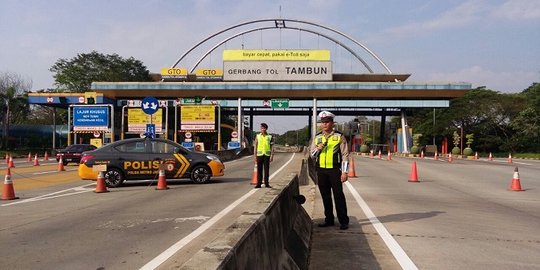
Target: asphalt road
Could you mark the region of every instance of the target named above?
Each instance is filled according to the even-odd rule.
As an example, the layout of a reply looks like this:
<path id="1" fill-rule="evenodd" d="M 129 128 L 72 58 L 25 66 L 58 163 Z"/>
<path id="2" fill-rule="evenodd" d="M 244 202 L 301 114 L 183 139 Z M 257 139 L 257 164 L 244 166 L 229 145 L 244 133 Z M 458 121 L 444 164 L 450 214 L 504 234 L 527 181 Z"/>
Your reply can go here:
<path id="1" fill-rule="evenodd" d="M 313 244 L 324 245 L 330 237 L 336 237 L 346 244 L 351 245 L 351 251 L 339 258 L 338 247 L 331 257 L 325 259 L 323 254 L 316 254 L 310 269 L 507 269 L 540 269 L 540 236 L 538 232 L 540 228 L 540 161 L 513 159 L 512 165 L 505 160 L 488 161 L 484 160 L 455 160 L 451 162 L 414 158 L 395 158 L 390 161 L 361 157 L 357 157 L 355 164 L 357 178 L 351 178 L 345 189 L 351 218 L 351 226 L 347 232 L 332 233 L 316 227 L 316 232 L 326 236 Z M 518 169 L 521 186 L 525 191 L 509 191 L 516 165 Z M 419 182 L 409 182 L 413 162 L 416 162 Z M 356 238 L 363 246 L 352 244 L 345 239 Z M 332 244 L 340 246 L 339 241 Z"/>
<path id="2" fill-rule="evenodd" d="M 215 178 L 208 184 L 194 184 L 188 180 L 169 181 L 167 190 L 155 190 L 156 183 L 151 181 L 129 184 L 124 187 L 112 189 L 107 193 L 94 193 L 96 182 L 79 180 L 74 166 L 66 166 L 67 172 L 56 172 L 57 164 L 52 161 L 50 165 L 32 166 L 22 161 L 15 162 L 16 168 L 11 170 L 16 194 L 20 199 L 0 202 L 0 268 L 5 269 L 138 269 L 152 261 L 170 247 L 191 234 L 243 195 L 251 194 L 244 202 L 248 204 L 263 194 L 262 190 L 255 191 L 250 183 L 254 166 L 253 159 L 250 157 L 226 163 L 226 176 Z M 163 262 L 162 269 L 180 265 L 230 224 L 242 213 L 244 205 L 240 205 L 220 218 L 204 233 L 187 242 L 184 248 L 172 255 L 169 262 Z M 277 170 L 291 158 L 293 154 L 278 154 L 272 164 L 272 169 Z M 291 173 L 284 169 L 281 173 Z"/>
<path id="3" fill-rule="evenodd" d="M 356 178 L 351 178 L 345 188 L 351 219 L 350 230 L 342 232 L 335 228 L 335 234 L 327 234 L 325 239 L 313 244 L 323 244 L 338 235 L 336 245 L 345 248 L 342 253 L 337 249 L 326 252 L 329 259 L 320 254 L 313 255 L 311 269 L 396 269 L 414 267 L 421 269 L 540 269 L 540 235 L 540 161 L 514 160 L 512 165 L 503 160 L 490 161 L 456 160 L 452 163 L 427 159 L 395 158 L 391 161 L 359 157 L 355 157 Z M 168 182 L 169 190 L 155 191 L 155 182 L 145 181 L 99 194 L 93 192 L 94 182 L 77 180 L 76 166 L 66 166 L 67 172 L 56 172 L 56 163 L 38 166 L 25 165 L 24 161 L 17 161 L 12 173 L 18 200 L 0 201 L 0 256 L 2 269 L 138 269 L 154 261 L 168 249 L 182 241 L 183 246 L 164 260 L 158 269 L 169 269 L 180 265 L 228 226 L 254 201 L 262 196 L 262 190 L 255 191 L 250 183 L 253 167 L 252 158 L 247 158 L 226 163 L 226 175 L 209 184 L 197 185 L 185 180 Z M 525 192 L 508 191 L 515 166 L 519 167 L 520 183 Z M 292 154 L 277 154 L 272 167 L 272 173 L 290 160 Z M 419 183 L 408 182 L 412 161 L 416 161 Z M 278 174 L 287 174 L 298 170 L 298 160 L 301 156 L 296 154 L 295 162 Z M 221 217 L 222 211 L 240 198 L 245 198 L 243 202 Z M 215 223 L 201 234 L 194 236 L 195 232 L 215 218 Z M 317 263 L 326 264 L 331 268 L 317 267 Z M 340 263 L 328 265 L 329 260 Z M 316 228 L 317 233 L 328 233 Z"/>

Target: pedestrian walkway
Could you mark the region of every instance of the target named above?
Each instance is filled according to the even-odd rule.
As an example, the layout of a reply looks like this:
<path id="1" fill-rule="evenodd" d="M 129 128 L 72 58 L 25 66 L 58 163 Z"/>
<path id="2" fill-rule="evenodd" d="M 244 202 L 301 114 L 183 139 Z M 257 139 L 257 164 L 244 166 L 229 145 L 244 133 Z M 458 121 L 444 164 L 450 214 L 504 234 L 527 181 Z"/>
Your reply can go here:
<path id="1" fill-rule="evenodd" d="M 344 188 L 345 195 L 347 199 L 348 210 L 348 214 L 350 218 L 349 230 L 340 230 L 337 218 L 335 227 L 318 227 L 317 224 L 324 222 L 324 212 L 321 198 L 317 186 L 310 180 L 309 186 L 301 186 L 301 193 L 307 198 L 304 207 L 313 220 L 313 230 L 310 254 L 310 260 L 309 269 L 313 270 L 334 269 L 401 269 L 360 208 L 346 188 Z"/>

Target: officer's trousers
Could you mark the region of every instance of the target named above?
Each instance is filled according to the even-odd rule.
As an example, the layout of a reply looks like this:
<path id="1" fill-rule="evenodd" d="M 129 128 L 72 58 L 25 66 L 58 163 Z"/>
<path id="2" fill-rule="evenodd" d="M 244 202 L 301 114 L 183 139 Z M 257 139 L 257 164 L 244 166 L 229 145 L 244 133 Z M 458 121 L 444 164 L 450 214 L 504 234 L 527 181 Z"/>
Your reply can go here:
<path id="1" fill-rule="evenodd" d="M 345 197 L 343 191 L 343 185 L 341 181 L 341 170 L 337 169 L 329 169 L 317 168 L 318 185 L 321 196 L 323 201 L 325 218 L 325 223 L 334 224 L 334 219 L 332 198 L 332 194 L 335 202 L 338 220 L 340 224 L 349 224 L 349 218 L 347 214 L 347 207 Z"/>
<path id="2" fill-rule="evenodd" d="M 261 186 L 263 178 L 264 178 L 264 181 L 265 185 L 268 186 L 269 184 L 269 174 L 270 156 L 263 155 L 261 156 L 257 156 L 257 186 Z M 264 177 L 263 176 L 263 170 L 264 172 Z"/>

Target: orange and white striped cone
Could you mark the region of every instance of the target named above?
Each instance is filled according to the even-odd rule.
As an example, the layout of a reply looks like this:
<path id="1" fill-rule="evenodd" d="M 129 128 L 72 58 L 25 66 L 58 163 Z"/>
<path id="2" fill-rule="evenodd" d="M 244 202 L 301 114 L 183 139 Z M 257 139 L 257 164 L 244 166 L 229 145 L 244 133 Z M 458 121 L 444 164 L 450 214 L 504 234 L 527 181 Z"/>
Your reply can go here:
<path id="1" fill-rule="evenodd" d="M 14 162 L 12 156 L 10 156 L 9 159 L 8 168 L 15 168 Z"/>
<path id="2" fill-rule="evenodd" d="M 488 158 L 489 161 L 493 161 L 493 157 L 491 152 L 490 151 Z"/>
<path id="3" fill-rule="evenodd" d="M 39 166 L 40 164 L 39 163 L 37 154 L 36 153 L 34 160 L 34 164 L 32 165 L 36 166 Z"/>
<path id="4" fill-rule="evenodd" d="M 159 171 L 158 181 L 157 185 L 156 190 L 165 190 L 169 189 L 167 185 L 166 179 L 165 170 L 161 169 Z"/>
<path id="5" fill-rule="evenodd" d="M 512 157 L 511 152 L 508 157 L 508 163 L 510 163 L 511 165 L 512 161 Z"/>
<path id="6" fill-rule="evenodd" d="M 30 152 L 28 153 L 27 162 L 32 162 L 32 157 Z"/>
<path id="7" fill-rule="evenodd" d="M 48 159 L 48 155 L 47 151 L 45 151 L 44 156 L 44 161 L 47 161 Z"/>
<path id="8" fill-rule="evenodd" d="M 370 150 L 370 158 L 373 158 L 374 156 L 373 150 Z"/>
<path id="9" fill-rule="evenodd" d="M 378 158 L 381 159 L 382 158 L 382 154 L 380 149 L 378 152 Z"/>
<path id="10" fill-rule="evenodd" d="M 255 164 L 254 167 L 254 169 L 252 174 L 251 183 L 249 184 L 253 185 L 257 185 L 257 176 L 258 178 L 257 173 L 258 175 L 257 170 L 257 164 Z"/>
<path id="11" fill-rule="evenodd" d="M 9 155 L 6 151 L 5 160 L 6 164 L 10 163 L 9 162 Z"/>
<path id="12" fill-rule="evenodd" d="M 392 160 L 392 156 L 390 151 L 388 151 L 387 160 L 387 161 L 391 161 Z"/>
<path id="13" fill-rule="evenodd" d="M 513 191 L 524 191 L 521 187 L 520 180 L 519 176 L 518 167 L 515 167 L 512 182 L 511 180 L 511 185 L 510 190 Z"/>
<path id="14" fill-rule="evenodd" d="M 11 177 L 11 173 L 9 168 L 7 168 L 7 173 L 6 171 L 5 179 L 3 187 L 2 195 L 1 200 L 8 200 L 19 199 L 19 197 L 16 197 L 15 194 L 13 183 Z"/>
<path id="15" fill-rule="evenodd" d="M 109 192 L 107 189 L 107 188 L 103 171 L 100 171 L 98 174 L 96 181 L 96 188 L 94 192 L 97 193 L 102 193 Z"/>
<path id="16" fill-rule="evenodd" d="M 474 159 L 477 160 L 478 160 L 478 154 L 476 151 L 475 154 Z"/>
<path id="17" fill-rule="evenodd" d="M 420 157 L 421 158 L 423 159 L 424 157 L 424 152 L 422 149 Z"/>
<path id="18" fill-rule="evenodd" d="M 453 161 L 451 152 L 449 155 L 448 162 L 452 162 Z"/>
<path id="19" fill-rule="evenodd" d="M 64 165 L 63 163 L 63 159 L 61 155 L 60 158 L 61 159 L 59 159 L 57 171 L 59 172 L 61 171 L 65 171 Z"/>
<path id="20" fill-rule="evenodd" d="M 434 160 L 438 160 L 438 154 L 436 151 L 434 154 Z"/>

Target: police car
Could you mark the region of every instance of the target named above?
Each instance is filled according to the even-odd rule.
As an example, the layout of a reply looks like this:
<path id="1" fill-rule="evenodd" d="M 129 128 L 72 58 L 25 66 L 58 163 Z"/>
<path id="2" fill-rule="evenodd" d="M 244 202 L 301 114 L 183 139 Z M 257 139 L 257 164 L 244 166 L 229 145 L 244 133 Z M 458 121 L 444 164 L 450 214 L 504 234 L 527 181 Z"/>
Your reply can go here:
<path id="1" fill-rule="evenodd" d="M 207 183 L 211 177 L 224 176 L 224 165 L 218 157 L 208 153 L 191 151 L 172 141 L 164 139 L 134 138 L 114 142 L 92 151 L 84 152 L 79 165 L 78 172 L 80 177 L 85 180 L 96 180 L 98 173 L 93 170 L 93 165 L 106 165 L 106 170 L 104 174 L 105 180 L 108 187 L 117 187 L 122 185 L 125 180 L 158 179 L 160 165 L 164 169 L 167 180 L 168 179 L 190 178 L 194 183 Z"/>

